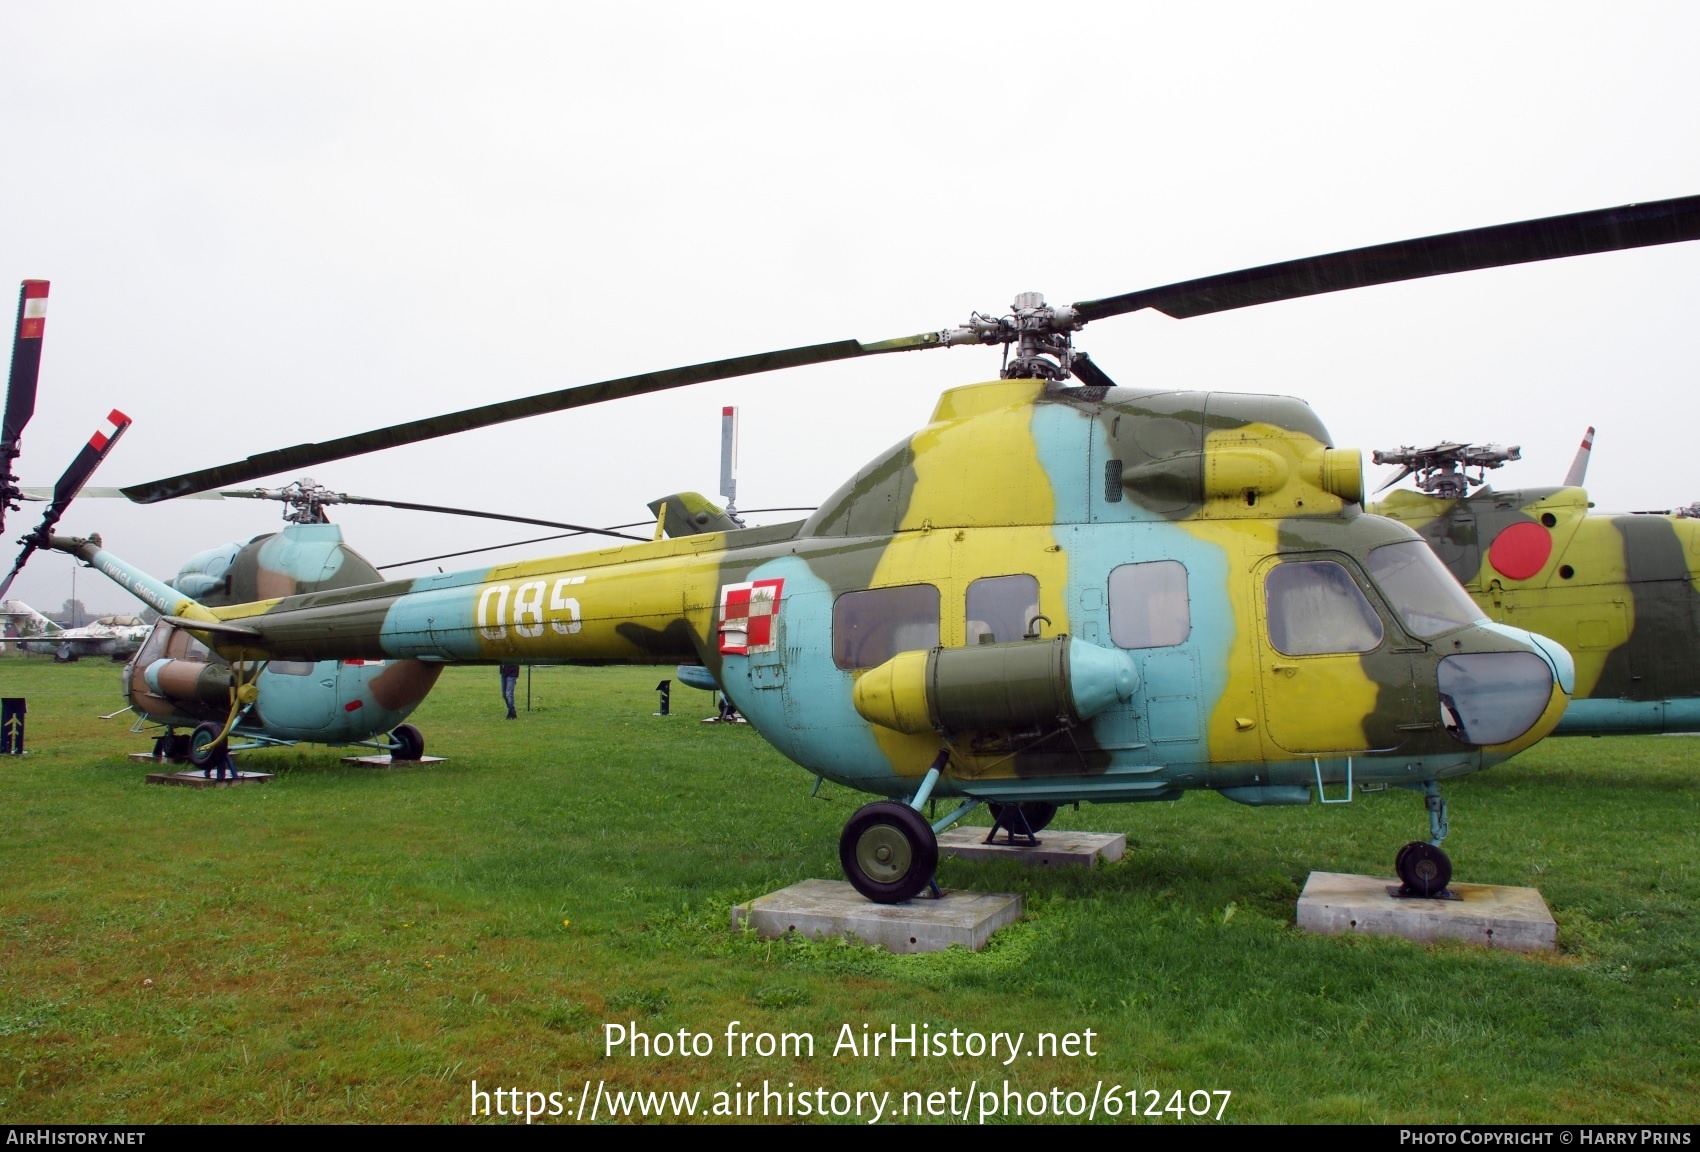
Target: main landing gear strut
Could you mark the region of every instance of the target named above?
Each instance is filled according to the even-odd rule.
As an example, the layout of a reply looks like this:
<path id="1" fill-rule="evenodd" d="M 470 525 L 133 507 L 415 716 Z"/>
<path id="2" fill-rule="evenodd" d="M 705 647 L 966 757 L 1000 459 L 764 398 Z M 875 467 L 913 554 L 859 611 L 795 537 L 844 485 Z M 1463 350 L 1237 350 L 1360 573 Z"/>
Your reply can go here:
<path id="1" fill-rule="evenodd" d="M 1410 897 L 1443 897 L 1453 874 L 1450 858 L 1439 846 L 1449 832 L 1446 800 L 1440 796 L 1438 783 L 1434 781 L 1424 782 L 1425 806 L 1430 816 L 1431 838 L 1428 842 L 1414 841 L 1405 845 L 1396 855 L 1395 870 L 1402 883 L 1398 895 Z"/>

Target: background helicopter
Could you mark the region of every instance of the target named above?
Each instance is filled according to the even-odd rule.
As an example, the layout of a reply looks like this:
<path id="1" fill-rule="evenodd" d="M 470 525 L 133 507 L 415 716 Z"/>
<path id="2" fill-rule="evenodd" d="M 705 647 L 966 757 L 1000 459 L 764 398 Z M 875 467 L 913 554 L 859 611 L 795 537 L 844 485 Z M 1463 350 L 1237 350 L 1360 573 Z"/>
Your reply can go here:
<path id="1" fill-rule="evenodd" d="M 1408 892 L 1434 893 L 1451 878 L 1438 780 L 1493 764 L 1551 731 L 1562 712 L 1573 670 L 1562 648 L 1485 620 L 1412 531 L 1361 513 L 1361 458 L 1336 449 L 1304 403 L 1276 397 L 1118 389 L 1070 340 L 1088 321 L 1152 307 L 1178 319 L 1299 296 L 1446 273 L 1700 237 L 1700 198 L 1692 197 L 1375 246 L 1061 307 L 1024 293 L 1008 315 L 872 344 L 846 340 L 629 377 L 291 448 L 125 490 L 144 503 L 534 414 L 779 368 L 967 343 L 1003 346 L 1003 380 L 945 394 L 929 427 L 879 457 L 800 525 L 702 535 L 603 552 L 212 611 L 168 589 L 148 587 L 160 611 L 234 658 L 407 657 L 485 662 L 527 652 L 578 662 L 702 660 L 764 737 L 814 773 L 902 800 L 870 803 L 846 824 L 839 853 L 853 884 L 874 900 L 906 900 L 931 881 L 938 830 L 983 800 L 1004 804 L 1030 832 L 1059 801 L 1160 799 L 1205 786 L 1252 804 L 1306 801 L 1329 782 L 1411 785 L 1427 792 L 1432 841 L 1407 844 L 1395 861 Z M 918 814 L 934 794 L 965 801 L 935 825 Z M 63 539 L 55 544 L 99 566 L 119 567 L 90 543 Z"/>
<path id="2" fill-rule="evenodd" d="M 1519 447 L 1449 443 L 1374 453 L 1374 462 L 1402 466 L 1382 489 L 1415 475 L 1417 491 L 1395 490 L 1368 509 L 1416 528 L 1490 618 L 1547 635 L 1564 645 L 1577 663 L 1576 693 L 1556 732 L 1576 735 L 1700 731 L 1700 521 L 1685 512 L 1595 514 L 1583 485 L 1595 430 L 1589 427 L 1562 486 L 1497 491 L 1486 485 L 1486 473 L 1521 458 Z"/>

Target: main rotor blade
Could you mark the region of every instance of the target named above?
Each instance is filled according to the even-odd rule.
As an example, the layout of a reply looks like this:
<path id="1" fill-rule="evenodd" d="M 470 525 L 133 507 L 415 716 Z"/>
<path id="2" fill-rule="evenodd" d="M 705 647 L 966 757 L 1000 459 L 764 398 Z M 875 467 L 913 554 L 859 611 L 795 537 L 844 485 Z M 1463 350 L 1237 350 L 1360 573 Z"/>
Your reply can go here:
<path id="1" fill-rule="evenodd" d="M 411 560 L 375 566 L 380 571 L 391 568 L 423 563 L 568 538 L 586 534 L 618 535 L 617 529 L 653 524 L 653 520 L 617 525 L 607 529 L 582 530 L 490 546 L 486 546 Z M 748 510 L 742 514 L 751 515 L 773 512 L 815 511 L 815 506 L 791 506 Z"/>
<path id="2" fill-rule="evenodd" d="M 1416 472 L 1416 467 L 1407 464 L 1403 469 L 1390 479 L 1375 489 L 1375 495 L 1390 488 Z"/>
<path id="3" fill-rule="evenodd" d="M 3 419 L 0 423 L 0 530 L 3 530 L 5 513 L 18 499 L 12 466 L 19 454 L 21 434 L 34 412 L 50 281 L 25 279 L 21 285 L 13 342 L 7 396 Z"/>
<path id="4" fill-rule="evenodd" d="M 649 537 L 632 535 L 609 529 L 594 528 L 576 524 L 443 506 L 394 501 L 337 494 L 333 503 L 381 506 L 402 509 L 492 519 L 548 527 L 567 529 L 577 533 L 599 534 L 647 543 Z M 236 492 L 226 492 L 227 496 L 241 495 Z"/>
<path id="5" fill-rule="evenodd" d="M 1077 351 L 1072 358 L 1071 367 L 1073 374 L 1087 386 L 1110 388 L 1115 387 L 1114 381 L 1100 368 L 1094 363 L 1086 353 Z"/>
<path id="6" fill-rule="evenodd" d="M 115 408 L 109 414 L 105 425 L 96 431 L 75 457 L 54 487 L 53 498 L 35 531 L 23 539 L 24 546 L 11 571 L 0 585 L 0 599 L 4 597 L 15 578 L 35 550 L 49 546 L 53 528 L 97 467 L 110 453 L 131 423 L 130 418 Z"/>
<path id="7" fill-rule="evenodd" d="M 118 487 L 86 486 L 77 494 L 79 499 L 126 499 L 123 491 Z M 54 489 L 45 487 L 26 486 L 19 489 L 21 499 L 32 501 L 44 501 L 52 498 Z M 183 499 L 220 500 L 232 495 L 251 495 L 250 491 L 245 490 L 237 493 L 210 491 L 186 495 Z"/>
<path id="8" fill-rule="evenodd" d="M 1691 196 L 1442 234 L 1267 265 L 1075 304 L 1074 308 L 1088 321 L 1149 308 L 1180 319 L 1311 295 L 1472 270 L 1700 239 L 1700 196 Z"/>
<path id="9" fill-rule="evenodd" d="M 616 534 L 615 529 L 641 526 L 647 524 L 653 524 L 653 521 L 641 521 L 614 526 L 608 529 L 576 531 L 496 545 L 486 546 L 411 560 L 375 566 L 378 571 L 417 564 L 493 551 L 596 533 Z"/>
<path id="10" fill-rule="evenodd" d="M 482 406 L 330 440 L 261 453 L 241 461 L 123 488 L 127 498 L 146 504 L 287 471 L 297 471 L 344 458 L 543 414 L 705 382 L 871 355 L 943 346 L 937 333 L 924 333 L 871 344 L 850 340 L 761 353 L 620 378 Z"/>

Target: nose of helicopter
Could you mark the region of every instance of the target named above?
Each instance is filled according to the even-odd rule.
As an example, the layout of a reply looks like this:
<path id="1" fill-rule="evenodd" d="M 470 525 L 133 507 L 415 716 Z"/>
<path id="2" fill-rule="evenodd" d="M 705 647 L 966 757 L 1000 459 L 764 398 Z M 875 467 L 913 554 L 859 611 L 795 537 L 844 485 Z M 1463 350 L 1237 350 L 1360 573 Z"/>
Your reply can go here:
<path id="1" fill-rule="evenodd" d="M 1436 670 L 1443 722 L 1449 734 L 1463 743 L 1511 754 L 1532 745 L 1555 729 L 1574 690 L 1574 663 L 1567 650 L 1549 638 L 1504 625 L 1484 622 L 1474 627 L 1471 649 L 1443 657 Z"/>

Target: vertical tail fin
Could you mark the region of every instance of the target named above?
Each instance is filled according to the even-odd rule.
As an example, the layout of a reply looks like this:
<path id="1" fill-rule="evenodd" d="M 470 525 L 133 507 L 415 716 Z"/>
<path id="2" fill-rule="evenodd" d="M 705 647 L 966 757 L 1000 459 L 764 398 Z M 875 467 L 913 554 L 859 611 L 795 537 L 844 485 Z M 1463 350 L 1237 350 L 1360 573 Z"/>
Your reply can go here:
<path id="1" fill-rule="evenodd" d="M 723 411 L 721 456 L 720 494 L 727 499 L 726 512 L 736 519 L 737 441 L 738 409 L 734 406 L 724 406 Z"/>
<path id="2" fill-rule="evenodd" d="M 26 603 L 17 599 L 4 600 L 4 608 L 0 615 L 11 619 L 20 637 L 31 638 L 50 636 L 61 630 L 61 626 L 41 614 Z"/>

